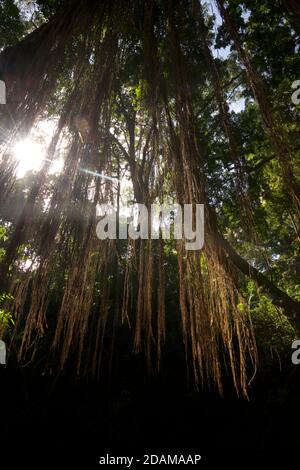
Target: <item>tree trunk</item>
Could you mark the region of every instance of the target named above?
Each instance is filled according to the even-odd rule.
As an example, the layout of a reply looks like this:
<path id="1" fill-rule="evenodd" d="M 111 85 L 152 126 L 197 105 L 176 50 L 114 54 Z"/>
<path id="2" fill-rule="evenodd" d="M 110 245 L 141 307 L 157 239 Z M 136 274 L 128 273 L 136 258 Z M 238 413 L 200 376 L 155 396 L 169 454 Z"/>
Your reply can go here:
<path id="1" fill-rule="evenodd" d="M 258 286 L 262 287 L 264 291 L 268 292 L 274 304 L 283 309 L 284 313 L 296 329 L 300 332 L 300 303 L 294 300 L 276 286 L 263 274 L 241 257 L 219 231 L 217 217 L 214 209 L 209 205 L 207 196 L 203 186 L 203 182 L 198 181 L 200 189 L 199 194 L 202 194 L 202 200 L 205 204 L 206 210 L 206 230 L 207 238 L 213 238 L 216 249 L 221 246 L 220 259 L 220 264 L 224 263 L 222 251 L 228 256 L 232 264 L 236 267 L 238 271 L 255 280 Z M 222 115 L 226 118 L 226 103 L 222 94 L 220 84 L 218 77 L 217 70 L 213 69 L 215 84 L 217 89 L 219 104 L 222 109 Z M 199 172 L 194 168 L 192 159 L 189 163 L 191 173 L 199 179 Z M 194 126 L 187 119 L 182 121 L 188 124 L 187 128 L 189 133 L 193 132 Z M 196 142 L 195 136 L 190 137 L 191 142 Z M 185 102 L 186 97 L 182 97 L 182 102 Z M 180 65 L 177 64 L 179 72 L 181 69 Z M 208 49 L 207 56 L 210 52 Z M 227 119 L 225 124 L 228 124 Z"/>
<path id="2" fill-rule="evenodd" d="M 237 191 L 236 198 L 242 220 L 242 223 L 246 222 L 243 227 L 245 232 L 253 242 L 257 242 L 257 237 L 255 231 L 251 202 L 247 193 L 245 174 L 243 170 L 239 147 L 237 141 L 234 128 L 228 108 L 225 95 L 223 91 L 219 71 L 208 44 L 207 29 L 205 23 L 202 9 L 200 3 L 196 2 L 195 5 L 195 15 L 198 22 L 203 51 L 205 59 L 211 74 L 212 82 L 221 120 L 221 123 L 228 140 L 231 158 L 233 164 L 237 175 L 236 179 Z"/>
<path id="3" fill-rule="evenodd" d="M 253 68 L 250 55 L 243 46 L 237 30 L 233 21 L 225 5 L 223 0 L 216 0 L 220 13 L 224 20 L 227 29 L 234 42 L 237 51 L 243 64 L 246 68 L 248 80 L 260 109 L 264 124 L 272 145 L 281 167 L 283 181 L 293 203 L 299 215 L 300 213 L 300 188 L 295 178 L 292 167 L 290 150 L 286 142 L 286 138 L 282 130 L 274 118 L 272 107 L 267 96 L 262 80 Z"/>
<path id="4" fill-rule="evenodd" d="M 300 303 L 289 296 L 275 285 L 263 274 L 251 265 L 241 257 L 224 237 L 218 231 L 217 238 L 232 262 L 237 268 L 240 271 L 247 276 L 253 279 L 257 284 L 260 287 L 270 295 L 272 301 L 277 307 L 282 308 L 285 315 L 296 330 L 298 332 L 300 332 Z"/>

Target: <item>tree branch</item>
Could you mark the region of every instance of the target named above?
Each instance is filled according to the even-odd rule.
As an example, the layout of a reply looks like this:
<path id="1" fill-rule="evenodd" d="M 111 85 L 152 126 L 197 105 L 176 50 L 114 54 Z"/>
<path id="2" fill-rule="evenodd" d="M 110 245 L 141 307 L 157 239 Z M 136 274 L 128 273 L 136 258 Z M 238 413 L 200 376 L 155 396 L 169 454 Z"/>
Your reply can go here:
<path id="1" fill-rule="evenodd" d="M 294 327 L 300 332 L 300 303 L 289 296 L 275 285 L 263 274 L 251 265 L 238 254 L 235 250 L 223 236 L 222 234 L 218 233 L 217 238 L 219 242 L 233 263 L 242 273 L 251 278 L 260 286 L 269 293 L 274 304 L 283 309 L 284 313 Z"/>

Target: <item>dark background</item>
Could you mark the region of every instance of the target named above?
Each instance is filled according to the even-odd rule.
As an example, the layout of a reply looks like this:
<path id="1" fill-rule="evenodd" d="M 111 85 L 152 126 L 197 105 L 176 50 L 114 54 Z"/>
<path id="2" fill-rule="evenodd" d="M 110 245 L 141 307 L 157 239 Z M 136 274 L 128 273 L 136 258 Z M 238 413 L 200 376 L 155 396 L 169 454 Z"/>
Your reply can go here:
<path id="1" fill-rule="evenodd" d="M 8 461 L 9 466 L 24 466 L 44 468 L 78 468 L 99 468 L 98 459 L 108 453 L 113 456 L 131 456 L 142 457 L 144 453 L 165 454 L 201 454 L 202 460 L 196 468 L 222 468 L 228 465 L 232 468 L 258 467 L 263 463 L 266 469 L 275 463 L 285 468 L 299 461 L 300 440 L 299 395 L 300 366 L 293 366 L 288 358 L 280 367 L 275 366 L 257 376 L 251 389 L 249 400 L 238 398 L 226 383 L 223 398 L 213 391 L 197 390 L 187 379 L 186 365 L 182 354 L 177 351 L 171 351 L 164 356 L 163 369 L 160 374 L 148 374 L 142 355 L 125 355 L 115 362 L 110 380 L 106 374 L 98 382 L 86 379 L 74 379 L 74 374 L 67 374 L 58 378 L 42 372 L 42 368 L 30 366 L 20 367 L 12 357 L 6 367 L 1 366 L 1 462 Z"/>

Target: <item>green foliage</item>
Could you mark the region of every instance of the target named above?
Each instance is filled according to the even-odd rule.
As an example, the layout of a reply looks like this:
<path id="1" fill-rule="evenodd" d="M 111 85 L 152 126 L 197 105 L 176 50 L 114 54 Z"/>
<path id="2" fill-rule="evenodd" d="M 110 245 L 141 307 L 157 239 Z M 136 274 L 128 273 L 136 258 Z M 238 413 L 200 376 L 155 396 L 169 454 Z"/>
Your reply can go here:
<path id="1" fill-rule="evenodd" d="M 43 14 L 47 19 L 54 15 L 57 11 L 60 6 L 62 5 L 63 1 L 64 0 L 37 0 L 37 4 L 38 4 Z"/>
<path id="2" fill-rule="evenodd" d="M 291 344 L 297 336 L 294 329 L 288 320 L 272 302 L 268 297 L 259 293 L 253 281 L 249 281 L 246 290 L 246 294 L 251 313 L 252 320 L 256 338 L 261 363 L 270 364 L 274 359 L 278 360 L 286 354 L 290 354 Z"/>
<path id="3" fill-rule="evenodd" d="M 4 225 L 0 225 L 0 242 L 2 243 L 6 241 L 8 237 L 7 236 L 7 230 L 5 226 Z M 5 250 L 4 248 L 0 246 L 0 261 L 2 260 L 5 255 Z"/>
<path id="4" fill-rule="evenodd" d="M 19 9 L 18 9 L 13 0 L 1 0 L 0 3 L 0 50 L 5 47 L 14 44 L 21 38 L 24 33 L 24 24 L 21 18 Z"/>
<path id="5" fill-rule="evenodd" d="M 10 295 L 12 294 L 3 293 L 1 294 L 0 295 L 0 333 L 4 332 L 2 331 L 8 332 L 12 329 L 14 325 L 14 321 L 11 313 L 3 308 L 3 304 L 7 301 L 11 300 L 14 298 Z"/>

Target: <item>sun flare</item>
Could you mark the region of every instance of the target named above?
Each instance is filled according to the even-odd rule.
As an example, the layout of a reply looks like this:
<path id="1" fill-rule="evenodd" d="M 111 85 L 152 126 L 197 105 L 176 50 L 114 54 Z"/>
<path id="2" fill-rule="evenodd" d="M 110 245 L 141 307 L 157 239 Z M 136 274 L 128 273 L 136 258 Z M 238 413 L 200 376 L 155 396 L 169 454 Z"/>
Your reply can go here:
<path id="1" fill-rule="evenodd" d="M 20 141 L 16 142 L 13 148 L 13 153 L 18 163 L 17 174 L 18 177 L 22 177 L 29 171 L 39 171 L 45 158 L 45 150 L 44 146 L 37 142 L 29 138 L 27 138 Z"/>
<path id="2" fill-rule="evenodd" d="M 17 178 L 23 178 L 26 173 L 30 171 L 37 172 L 41 169 L 43 164 L 47 158 L 47 149 L 55 132 L 56 124 L 55 120 L 49 120 L 47 121 L 40 121 L 28 137 L 21 140 L 17 140 L 12 147 L 12 153 L 18 165 L 16 175 Z M 58 150 L 59 155 L 52 162 L 49 169 L 49 174 L 58 174 L 62 171 L 64 162 L 63 153 L 66 146 L 66 142 L 63 139 Z"/>

